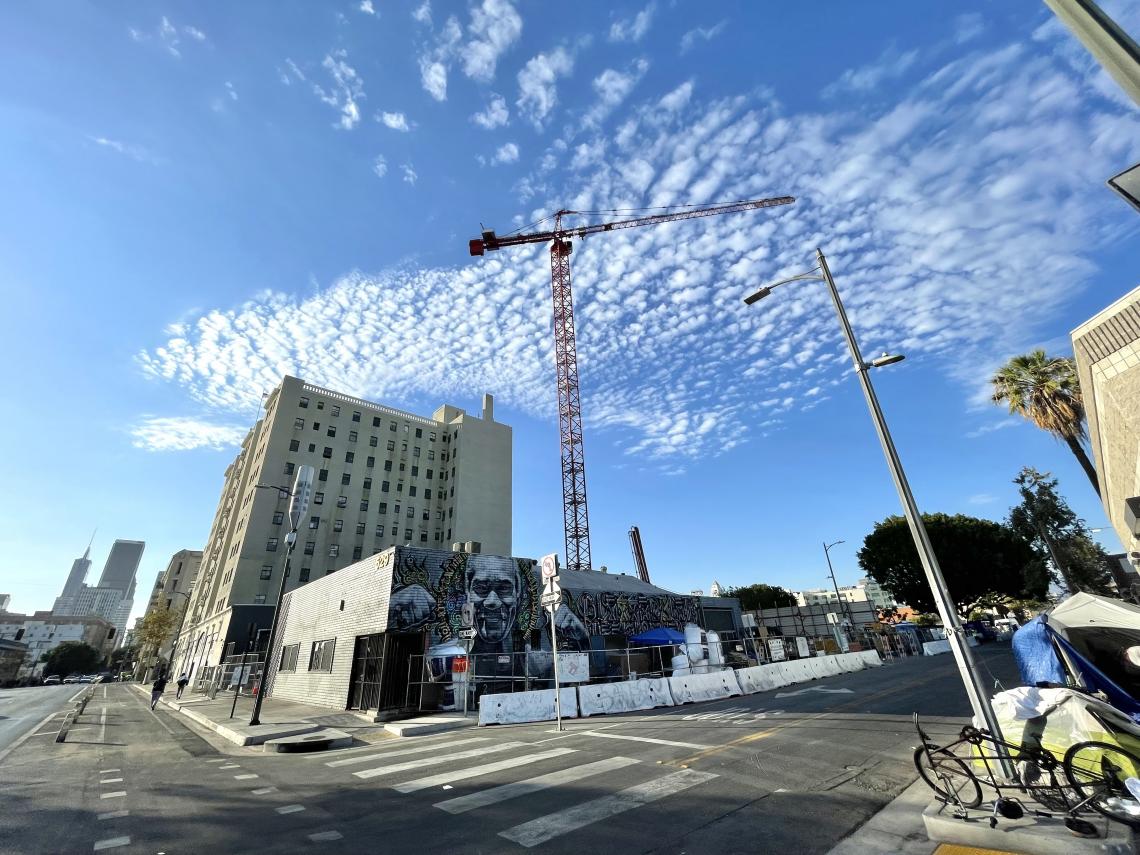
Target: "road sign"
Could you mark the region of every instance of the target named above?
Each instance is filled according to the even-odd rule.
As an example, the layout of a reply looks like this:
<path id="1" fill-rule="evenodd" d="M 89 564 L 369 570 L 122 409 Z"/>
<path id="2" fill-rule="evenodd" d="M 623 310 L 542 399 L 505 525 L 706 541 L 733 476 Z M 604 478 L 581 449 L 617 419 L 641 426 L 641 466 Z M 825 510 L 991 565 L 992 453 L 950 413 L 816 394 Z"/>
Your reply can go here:
<path id="1" fill-rule="evenodd" d="M 459 638 L 466 639 L 470 639 L 475 638 L 477 634 L 477 630 L 474 628 L 465 628 L 459 630 L 458 634 Z"/>
<path id="2" fill-rule="evenodd" d="M 550 554 L 543 557 L 540 562 L 541 566 L 541 576 L 544 581 L 557 577 L 558 573 L 557 558 L 557 554 Z"/>
<path id="3" fill-rule="evenodd" d="M 540 602 L 542 606 L 550 608 L 559 606 L 561 603 L 561 590 L 543 592 L 540 598 Z"/>

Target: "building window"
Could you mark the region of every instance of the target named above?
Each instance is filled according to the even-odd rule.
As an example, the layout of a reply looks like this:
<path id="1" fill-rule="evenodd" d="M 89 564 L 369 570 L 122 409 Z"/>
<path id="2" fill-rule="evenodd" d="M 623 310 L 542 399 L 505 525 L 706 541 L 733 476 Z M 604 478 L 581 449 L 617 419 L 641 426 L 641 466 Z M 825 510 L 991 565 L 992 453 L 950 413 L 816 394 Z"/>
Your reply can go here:
<path id="1" fill-rule="evenodd" d="M 336 437 L 336 427 L 331 425 L 327 428 L 326 435 L 329 437 Z"/>
<path id="2" fill-rule="evenodd" d="M 422 513 L 422 521 L 429 521 L 430 517 L 430 511 L 425 508 Z"/>
<path id="3" fill-rule="evenodd" d="M 358 441 L 358 431 L 350 431 L 349 436 L 349 441 L 354 443 Z"/>
<path id="4" fill-rule="evenodd" d="M 320 469 L 318 475 L 318 481 L 324 482 L 328 480 L 328 469 Z"/>
<path id="5" fill-rule="evenodd" d="M 358 522 L 356 525 L 356 534 L 361 535 L 365 534 L 366 524 L 363 522 Z"/>
<path id="6" fill-rule="evenodd" d="M 420 541 L 424 543 L 428 542 L 427 541 L 427 532 L 425 531 L 421 531 L 420 534 Z"/>
<path id="7" fill-rule="evenodd" d="M 425 499 L 429 500 L 432 498 L 431 493 L 431 489 L 426 487 L 425 492 Z"/>
<path id="8" fill-rule="evenodd" d="M 405 454 L 407 453 L 408 447 L 406 442 L 402 442 L 404 443 L 401 443 L 401 452 Z"/>
<path id="9" fill-rule="evenodd" d="M 377 447 L 378 443 L 378 438 L 375 436 L 370 436 L 369 443 L 370 447 Z"/>
<path id="10" fill-rule="evenodd" d="M 324 401 L 322 400 L 318 400 L 316 409 L 320 410 L 324 410 Z"/>
<path id="11" fill-rule="evenodd" d="M 427 455 L 428 460 L 434 460 L 435 458 L 435 451 L 431 449 L 429 449 Z"/>
<path id="12" fill-rule="evenodd" d="M 380 502 L 378 508 L 379 514 L 387 514 L 387 502 Z"/>
<path id="13" fill-rule="evenodd" d="M 318 505 L 323 504 L 324 498 L 324 492 L 317 492 L 314 494 L 313 503 L 314 505 Z"/>
<path id="14" fill-rule="evenodd" d="M 319 431 L 320 427 L 320 423 L 318 422 L 313 422 L 312 429 L 315 431 Z"/>
<path id="15" fill-rule="evenodd" d="M 283 523 L 283 512 L 279 511 L 273 514 L 272 521 L 274 525 L 279 525 Z"/>
<path id="16" fill-rule="evenodd" d="M 339 417 L 341 409 L 339 405 L 333 405 L 331 409 L 331 416 L 335 417 Z"/>
<path id="17" fill-rule="evenodd" d="M 381 427 L 381 419 L 378 417 L 373 417 L 372 424 L 373 427 Z"/>
<path id="18" fill-rule="evenodd" d="M 322 457 L 326 459 L 331 459 L 332 455 L 332 447 L 323 447 Z"/>
<path id="19" fill-rule="evenodd" d="M 375 464 L 375 456 L 368 456 L 366 462 L 366 468 L 373 468 Z"/>
<path id="20" fill-rule="evenodd" d="M 397 516 L 399 515 L 401 511 L 401 506 L 397 502 L 394 506 L 393 513 Z"/>
<path id="21" fill-rule="evenodd" d="M 333 532 L 341 532 L 343 529 L 343 520 L 339 519 L 334 521 L 333 528 Z"/>
<path id="22" fill-rule="evenodd" d="M 305 420 L 299 417 L 295 419 L 294 426 L 295 429 L 303 429 L 305 424 Z"/>
<path id="23" fill-rule="evenodd" d="M 345 455 L 345 462 L 350 464 L 354 462 L 354 452 L 348 450 Z"/>
<path id="24" fill-rule="evenodd" d="M 392 461 L 387 459 L 384 464 L 384 471 L 389 472 L 393 470 Z"/>
<path id="25" fill-rule="evenodd" d="M 432 469 L 428 469 L 426 473 L 426 475 L 427 479 L 431 480 L 433 477 L 433 471 Z"/>
<path id="26" fill-rule="evenodd" d="M 269 580 L 272 575 L 273 565 L 262 565 L 260 573 L 260 580 Z"/>
<path id="27" fill-rule="evenodd" d="M 398 534 L 398 526 L 393 525 L 391 529 L 391 536 L 395 538 Z"/>
<path id="28" fill-rule="evenodd" d="M 351 473 L 343 473 L 342 478 L 341 485 L 349 485 L 351 480 Z"/>
<path id="29" fill-rule="evenodd" d="M 299 652 L 300 644 L 293 644 L 282 647 L 281 659 L 279 667 L 279 671 L 295 671 Z"/>
<path id="30" fill-rule="evenodd" d="M 377 524 L 375 528 L 375 537 L 379 538 L 383 537 L 383 524 Z"/>
<path id="31" fill-rule="evenodd" d="M 309 453 L 313 453 L 316 451 L 316 447 L 315 443 L 309 443 L 308 446 L 308 451 Z"/>
<path id="32" fill-rule="evenodd" d="M 394 451 L 395 445 L 395 440 L 390 440 L 386 443 L 386 447 L 388 451 Z"/>
<path id="33" fill-rule="evenodd" d="M 294 452 L 299 451 L 300 444 L 298 439 L 294 439 L 290 440 L 289 447 L 289 451 Z"/>
<path id="34" fill-rule="evenodd" d="M 357 411 L 354 411 L 352 417 L 352 422 L 361 422 L 361 412 Z"/>
<path id="35" fill-rule="evenodd" d="M 390 481 L 383 481 L 381 487 L 381 492 L 389 492 L 390 485 Z"/>
<path id="36" fill-rule="evenodd" d="M 312 645 L 308 670 L 311 671 L 322 671 L 331 672 L 333 663 L 335 644 L 335 639 L 331 639 L 313 642 Z"/>
<path id="37" fill-rule="evenodd" d="M 417 488 L 414 484 L 409 487 L 409 497 L 415 497 L 416 495 Z"/>
<path id="38" fill-rule="evenodd" d="M 339 544 L 330 544 L 328 553 L 329 557 L 337 557 L 339 554 Z"/>
<path id="39" fill-rule="evenodd" d="M 301 397 L 299 400 L 299 408 L 308 408 L 309 404 L 309 397 Z"/>
<path id="40" fill-rule="evenodd" d="M 314 530 L 318 528 L 320 520 L 319 516 L 311 516 L 309 523 L 309 528 Z"/>
<path id="41" fill-rule="evenodd" d="M 392 432 L 396 432 L 397 430 L 397 426 L 395 422 L 391 422 L 390 425 L 390 431 Z"/>
<path id="42" fill-rule="evenodd" d="M 278 546 L 278 538 L 273 537 L 268 539 L 266 547 L 266 551 L 276 551 Z"/>
<path id="43" fill-rule="evenodd" d="M 408 505 L 406 515 L 408 518 L 413 518 L 415 513 L 414 506 Z"/>
<path id="44" fill-rule="evenodd" d="M 435 432 L 431 432 L 429 435 L 429 439 L 431 442 L 435 442 L 437 438 L 437 436 Z"/>
<path id="45" fill-rule="evenodd" d="M 307 583 L 310 579 L 311 568 L 307 567 L 301 567 L 299 574 L 299 583 L 302 584 Z"/>
<path id="46" fill-rule="evenodd" d="M 405 529 L 405 541 L 410 542 L 412 538 L 412 529 Z"/>
<path id="47" fill-rule="evenodd" d="M 366 499 L 361 501 L 360 506 L 360 511 L 365 513 L 368 509 L 369 505 L 369 500 Z"/>
<path id="48" fill-rule="evenodd" d="M 315 551 L 315 541 L 307 541 L 304 548 L 304 555 L 313 555 Z"/>
<path id="49" fill-rule="evenodd" d="M 347 497 L 342 495 L 338 497 L 337 504 L 337 508 L 343 508 L 347 507 Z"/>
<path id="50" fill-rule="evenodd" d="M 423 434 L 423 432 L 421 428 L 417 428 L 415 431 L 415 437 L 418 438 L 422 438 Z"/>
<path id="51" fill-rule="evenodd" d="M 266 594 L 261 594 L 255 595 L 254 600 L 254 604 L 264 604 L 266 601 Z"/>
<path id="52" fill-rule="evenodd" d="M 419 467 L 417 466 L 412 466 L 411 471 L 412 476 L 414 477 L 418 477 L 419 473 Z"/>
<path id="53" fill-rule="evenodd" d="M 354 547 L 353 554 L 353 560 L 358 560 L 362 558 L 362 546 L 359 545 Z"/>
<path id="54" fill-rule="evenodd" d="M 403 491 L 403 486 L 404 488 L 403 482 L 398 482 L 397 485 L 397 493 L 402 493 Z"/>
<path id="55" fill-rule="evenodd" d="M 405 424 L 403 426 L 403 432 L 406 434 L 410 433 L 409 432 L 409 425 Z"/>
<path id="56" fill-rule="evenodd" d="M 372 479 L 367 477 L 363 480 L 363 484 L 362 486 L 363 490 L 370 490 L 372 483 Z"/>

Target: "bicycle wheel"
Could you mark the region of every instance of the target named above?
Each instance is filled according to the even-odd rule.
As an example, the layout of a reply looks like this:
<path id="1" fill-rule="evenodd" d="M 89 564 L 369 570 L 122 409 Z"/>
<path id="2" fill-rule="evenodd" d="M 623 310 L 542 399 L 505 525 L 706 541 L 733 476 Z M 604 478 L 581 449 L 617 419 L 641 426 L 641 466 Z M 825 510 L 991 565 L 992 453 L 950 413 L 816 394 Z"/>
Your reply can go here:
<path id="1" fill-rule="evenodd" d="M 1077 743 L 1070 747 L 1064 756 L 1063 765 L 1065 775 L 1080 800 L 1096 811 L 1113 820 L 1135 826 L 1140 826 L 1140 799 L 1133 795 L 1126 783 L 1130 779 L 1140 778 L 1140 759 L 1126 750 L 1107 742 L 1092 741 Z"/>
<path id="2" fill-rule="evenodd" d="M 913 757 L 914 765 L 925 783 L 932 789 L 940 800 L 949 803 L 959 802 L 963 806 L 969 808 L 978 807 L 982 801 L 982 792 L 980 784 L 965 762 L 959 758 L 951 755 L 934 752 L 930 754 L 921 746 L 916 748 Z"/>

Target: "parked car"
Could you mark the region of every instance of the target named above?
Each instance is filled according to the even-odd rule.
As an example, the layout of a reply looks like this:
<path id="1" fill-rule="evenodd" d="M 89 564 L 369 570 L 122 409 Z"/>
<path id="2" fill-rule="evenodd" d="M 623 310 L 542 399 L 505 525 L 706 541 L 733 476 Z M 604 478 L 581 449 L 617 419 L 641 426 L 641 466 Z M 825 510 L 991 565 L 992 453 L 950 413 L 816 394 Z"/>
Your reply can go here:
<path id="1" fill-rule="evenodd" d="M 57 675 L 50 675 L 43 680 L 43 685 L 57 685 L 61 684 L 61 678 Z"/>
<path id="2" fill-rule="evenodd" d="M 73 684 L 79 682 L 80 675 L 76 674 L 72 674 L 63 678 L 62 682 L 65 684 Z"/>

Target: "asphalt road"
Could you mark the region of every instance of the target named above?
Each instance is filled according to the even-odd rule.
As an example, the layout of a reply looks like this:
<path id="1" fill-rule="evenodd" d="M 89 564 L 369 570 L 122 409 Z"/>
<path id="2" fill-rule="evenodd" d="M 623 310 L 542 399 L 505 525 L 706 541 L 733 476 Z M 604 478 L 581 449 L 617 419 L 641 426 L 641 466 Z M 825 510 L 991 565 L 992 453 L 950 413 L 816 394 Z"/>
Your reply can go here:
<path id="1" fill-rule="evenodd" d="M 44 720 L 47 716 L 66 704 L 69 699 L 79 693 L 81 686 L 69 685 L 31 687 L 7 689 L 0 689 L 0 758 L 23 735 L 31 729 L 33 725 Z"/>
<path id="2" fill-rule="evenodd" d="M 0 853 L 85 852 L 400 853 L 717 853 L 826 853 L 915 779 L 909 755 L 915 739 L 909 715 L 918 710 L 932 733 L 953 733 L 969 711 L 949 655 L 903 662 L 756 695 L 633 715 L 570 721 L 562 734 L 549 724 L 467 730 L 307 755 L 275 755 L 231 745 L 189 729 L 182 717 L 166 712 L 152 713 L 136 690 L 114 684 L 92 702 L 73 740 L 58 746 L 47 736 L 32 736 L 0 765 Z M 981 662 L 1011 686 L 1017 682 L 1007 645 L 979 648 Z"/>

